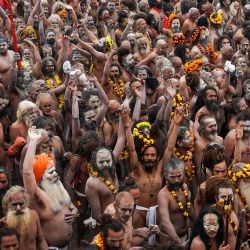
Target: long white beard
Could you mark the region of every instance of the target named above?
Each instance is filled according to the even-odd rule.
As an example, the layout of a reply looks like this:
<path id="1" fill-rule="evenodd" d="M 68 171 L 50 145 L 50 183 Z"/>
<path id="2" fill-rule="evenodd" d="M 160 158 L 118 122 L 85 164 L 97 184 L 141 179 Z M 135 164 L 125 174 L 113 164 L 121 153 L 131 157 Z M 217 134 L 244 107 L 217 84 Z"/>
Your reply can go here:
<path id="1" fill-rule="evenodd" d="M 242 197 L 246 200 L 246 204 L 247 204 L 249 208 L 250 206 L 250 183 L 245 183 L 244 181 L 240 181 L 239 184 L 240 194 L 241 192 Z"/>
<path id="2" fill-rule="evenodd" d="M 54 212 L 56 212 L 61 211 L 62 207 L 66 205 L 70 205 L 71 201 L 70 197 L 68 193 L 64 187 L 61 181 L 59 180 L 54 183 L 46 179 L 47 180 L 42 180 L 40 184 L 41 187 L 52 200 L 54 203 L 54 207 L 53 205 Z"/>
<path id="3" fill-rule="evenodd" d="M 25 209 L 21 211 L 24 213 L 20 214 L 17 214 L 16 211 L 10 210 L 7 212 L 6 221 L 8 226 L 13 228 L 16 229 L 21 236 L 25 236 L 28 233 L 30 221 L 30 212 L 29 208 L 25 208 Z"/>

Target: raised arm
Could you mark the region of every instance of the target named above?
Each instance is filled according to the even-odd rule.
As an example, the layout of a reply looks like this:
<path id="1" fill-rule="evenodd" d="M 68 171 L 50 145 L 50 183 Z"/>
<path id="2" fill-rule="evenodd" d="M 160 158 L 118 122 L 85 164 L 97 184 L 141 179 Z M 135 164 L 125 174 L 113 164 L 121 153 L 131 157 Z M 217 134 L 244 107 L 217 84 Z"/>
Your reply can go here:
<path id="1" fill-rule="evenodd" d="M 84 48 L 82 49 L 86 50 L 94 57 L 98 60 L 101 61 L 106 61 L 108 58 L 109 57 L 105 54 L 101 52 L 99 52 L 92 47 L 92 46 L 87 43 L 83 41 L 79 38 L 78 43 L 79 41 L 79 44 Z"/>
<path id="2" fill-rule="evenodd" d="M 3 18 L 4 22 L 6 28 L 9 33 L 10 35 L 11 33 L 11 23 L 9 18 L 7 14 L 1 6 L 0 7 L 0 16 Z"/>
<path id="3" fill-rule="evenodd" d="M 33 165 L 35 156 L 36 148 L 38 142 L 41 137 L 39 130 L 38 131 L 35 127 L 31 127 L 28 131 L 28 138 L 29 138 L 27 151 L 24 159 L 23 168 L 23 178 L 24 186 L 27 192 L 30 196 L 30 197 L 34 197 L 37 188 L 37 184 L 33 170 Z"/>
<path id="4" fill-rule="evenodd" d="M 130 163 L 132 168 L 134 172 L 138 172 L 139 170 L 139 162 L 137 154 L 135 147 L 134 140 L 131 129 L 132 125 L 132 122 L 128 114 L 125 113 L 126 117 L 124 117 L 126 120 L 126 122 L 124 122 L 124 126 L 126 130 L 126 137 L 128 146 L 128 150 L 130 155 Z"/>
<path id="5" fill-rule="evenodd" d="M 36 13 L 37 15 L 40 9 L 41 0 L 38 0 L 34 6 L 31 12 L 27 22 L 27 25 L 34 26 L 34 20 Z"/>
<path id="6" fill-rule="evenodd" d="M 241 162 L 241 152 L 242 148 L 241 148 L 243 133 L 243 128 L 241 124 L 238 124 L 235 130 L 236 134 L 235 133 L 236 139 L 236 140 L 234 152 L 234 157 L 232 163 L 233 164 L 235 164 Z"/>
<path id="7" fill-rule="evenodd" d="M 176 112 L 173 121 L 173 127 L 172 131 L 168 140 L 168 144 L 166 150 L 165 149 L 164 155 L 162 161 L 162 166 L 163 166 L 171 159 L 172 153 L 176 143 L 178 132 L 179 127 L 182 121 L 184 113 L 184 111 L 183 107 L 179 107 L 181 108 L 176 109 Z"/>
<path id="8" fill-rule="evenodd" d="M 89 79 L 89 81 L 93 81 L 94 84 L 98 91 L 101 103 L 102 103 L 100 108 L 99 109 L 95 118 L 96 121 L 98 126 L 99 128 L 99 126 L 103 120 L 105 116 L 108 106 L 109 100 L 105 92 L 95 76 L 90 76 Z"/>

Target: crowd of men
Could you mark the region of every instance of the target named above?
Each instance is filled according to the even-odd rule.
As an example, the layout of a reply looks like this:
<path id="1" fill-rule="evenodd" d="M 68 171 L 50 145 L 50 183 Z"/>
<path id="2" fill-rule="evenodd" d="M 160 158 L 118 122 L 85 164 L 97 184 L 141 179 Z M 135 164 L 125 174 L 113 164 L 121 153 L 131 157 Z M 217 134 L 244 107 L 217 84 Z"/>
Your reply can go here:
<path id="1" fill-rule="evenodd" d="M 8 0 L 0 0 L 0 214 L 0 249 L 25 250 L 76 250 L 80 249 L 119 250 L 153 249 L 230 250 L 250 250 L 250 39 L 250 2 L 246 0 Z"/>

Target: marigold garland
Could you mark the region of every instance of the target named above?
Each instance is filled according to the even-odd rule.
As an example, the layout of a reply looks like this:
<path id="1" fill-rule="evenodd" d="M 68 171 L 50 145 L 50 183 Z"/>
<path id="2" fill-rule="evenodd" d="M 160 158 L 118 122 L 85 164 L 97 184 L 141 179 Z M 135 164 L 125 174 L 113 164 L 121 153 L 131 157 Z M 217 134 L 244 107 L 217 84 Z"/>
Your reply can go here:
<path id="1" fill-rule="evenodd" d="M 210 16 L 210 21 L 215 24 L 221 24 L 223 21 L 223 17 L 221 13 L 222 12 L 213 12 Z"/>
<path id="2" fill-rule="evenodd" d="M 58 74 L 55 74 L 54 77 L 54 81 L 50 78 L 46 77 L 45 81 L 46 83 L 46 84 L 50 90 L 52 90 L 57 87 L 61 85 L 62 83 L 60 78 Z M 58 98 L 59 103 L 58 107 L 60 111 L 62 111 L 64 106 L 64 95 L 60 95 Z"/>
<path id="3" fill-rule="evenodd" d="M 127 146 L 124 146 L 124 148 L 119 157 L 119 160 L 123 161 L 121 160 L 125 160 L 129 159 L 130 156 L 128 151 Z"/>
<path id="4" fill-rule="evenodd" d="M 124 97 L 125 83 L 121 80 L 119 78 L 118 83 L 114 83 L 116 82 L 114 81 L 110 78 L 109 77 L 109 82 L 113 89 L 116 94 L 122 98 Z"/>
<path id="5" fill-rule="evenodd" d="M 100 175 L 97 171 L 96 172 L 88 162 L 87 167 L 88 171 L 90 176 L 92 176 L 96 177 L 106 185 L 113 193 L 114 194 L 116 195 L 118 192 L 118 191 L 114 185 L 108 180 L 107 180 L 101 176 Z"/>
<path id="6" fill-rule="evenodd" d="M 151 127 L 151 125 L 147 122 L 140 122 L 140 124 L 139 122 L 133 130 L 132 133 L 133 137 L 137 137 L 141 140 L 142 140 L 144 144 L 141 150 L 141 152 L 143 152 L 149 147 L 155 144 L 155 140 L 150 138 L 150 135 L 143 133 L 139 131 L 139 128 L 145 126 L 143 127 L 148 127 L 150 131 Z"/>
<path id="7" fill-rule="evenodd" d="M 185 63 L 184 67 L 184 71 L 187 73 L 190 73 L 197 72 L 204 63 L 205 62 L 201 59 L 198 59 Z"/>
<path id="8" fill-rule="evenodd" d="M 186 200 L 186 208 L 185 208 L 183 203 L 182 202 L 178 200 L 178 197 L 176 191 L 173 190 L 171 191 L 170 192 L 173 197 L 176 201 L 178 205 L 178 206 L 182 213 L 184 217 L 189 217 L 189 213 L 188 210 L 191 209 L 191 201 L 190 201 L 188 192 L 183 188 L 182 187 L 182 192 Z"/>
<path id="9" fill-rule="evenodd" d="M 207 28 L 203 26 L 199 26 L 197 27 L 196 27 L 193 33 L 190 38 L 190 41 L 193 43 L 197 42 L 199 35 L 201 31 L 205 31 L 206 29 Z"/>
<path id="10" fill-rule="evenodd" d="M 182 33 L 178 33 L 180 34 L 174 34 L 172 38 L 174 46 L 181 45 L 183 45 L 187 43 L 187 41 Z"/>
<path id="11" fill-rule="evenodd" d="M 208 44 L 208 45 L 204 47 L 206 49 L 203 49 L 202 45 L 199 43 L 198 42 L 197 46 L 203 55 L 204 53 L 208 59 L 210 63 L 215 64 L 217 58 L 214 48 L 212 44 Z"/>
<path id="12" fill-rule="evenodd" d="M 111 51 L 113 46 L 113 44 L 111 36 L 106 36 L 105 38 L 106 44 L 108 48 L 109 51 Z"/>
<path id="13" fill-rule="evenodd" d="M 178 93 L 173 100 L 172 107 L 171 117 L 173 117 L 175 113 L 176 108 L 181 107 L 189 108 L 189 103 L 187 102 L 182 101 L 184 100 L 182 96 Z"/>
<path id="14" fill-rule="evenodd" d="M 104 241 L 102 235 L 102 233 L 99 233 L 96 238 L 96 242 L 95 240 L 96 245 L 101 249 L 99 250 L 105 250 Z"/>
<path id="15" fill-rule="evenodd" d="M 249 178 L 250 176 L 250 164 L 245 164 L 245 166 L 240 171 L 234 172 L 231 170 L 228 171 L 228 176 L 235 185 L 238 186 L 238 182 L 239 182 L 241 178 Z M 250 241 L 250 209 L 247 203 L 246 204 L 246 199 L 241 195 L 240 190 L 237 186 L 236 191 L 240 197 L 245 207 L 246 211 L 246 215 L 247 233 L 247 237 L 249 243 Z"/>

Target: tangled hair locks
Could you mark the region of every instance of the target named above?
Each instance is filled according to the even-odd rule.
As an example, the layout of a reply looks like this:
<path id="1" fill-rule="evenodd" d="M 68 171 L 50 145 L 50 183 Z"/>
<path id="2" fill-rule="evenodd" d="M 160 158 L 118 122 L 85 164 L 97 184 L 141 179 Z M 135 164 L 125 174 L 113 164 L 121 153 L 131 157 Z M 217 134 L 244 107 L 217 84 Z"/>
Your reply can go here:
<path id="1" fill-rule="evenodd" d="M 215 164 L 217 164 L 226 160 L 226 157 L 225 148 L 223 145 L 216 142 L 211 142 L 205 147 L 203 157 L 202 163 L 204 167 L 210 169 L 211 171 Z"/>
<path id="2" fill-rule="evenodd" d="M 42 59 L 41 70 L 44 75 L 45 75 L 46 69 L 46 64 L 49 60 L 50 61 L 54 64 L 54 70 L 57 71 L 57 68 L 55 59 L 52 57 L 47 57 Z"/>
<path id="3" fill-rule="evenodd" d="M 207 205 L 211 205 L 216 203 L 217 201 L 218 193 L 220 188 L 231 188 L 235 193 L 235 189 L 232 183 L 228 178 L 224 178 L 217 176 L 213 176 L 206 180 L 205 197 L 205 202 Z"/>
<path id="4" fill-rule="evenodd" d="M 242 121 L 250 121 L 250 115 L 249 111 L 243 111 L 239 113 L 236 117 L 237 122 Z"/>
<path id="5" fill-rule="evenodd" d="M 224 231 L 224 223 L 222 215 L 217 211 L 217 209 L 207 206 L 201 210 L 197 219 L 195 223 L 194 227 L 192 231 L 189 245 L 188 249 L 190 249 L 191 244 L 193 240 L 196 236 L 199 236 L 206 248 L 206 250 L 210 250 L 211 249 L 209 237 L 206 233 L 205 229 L 204 228 L 204 216 L 207 214 L 215 214 L 218 218 L 219 228 L 217 233 L 215 237 L 215 239 L 217 246 L 220 246 L 221 245 L 223 241 Z"/>
<path id="6" fill-rule="evenodd" d="M 115 232 L 120 232 L 118 231 L 124 230 L 122 223 L 117 219 L 112 218 L 112 215 L 108 214 L 102 214 L 101 217 L 101 232 L 103 236 L 105 242 L 106 236 L 107 238 L 108 231 L 109 229 Z"/>
<path id="7" fill-rule="evenodd" d="M 157 87 L 158 89 L 159 83 L 157 79 L 158 78 L 151 77 L 149 77 L 145 79 L 145 83 L 147 88 L 152 89 L 154 91 L 156 91 Z"/>
<path id="8" fill-rule="evenodd" d="M 16 186 L 12 186 L 5 194 L 2 200 L 2 205 L 4 214 L 6 214 L 7 213 L 10 200 L 10 197 L 14 195 L 15 194 L 19 193 L 23 193 L 25 198 L 26 206 L 27 207 L 29 206 L 30 202 L 29 197 L 25 189 L 23 189 L 25 188 L 20 186 L 14 185 Z"/>
<path id="9" fill-rule="evenodd" d="M 78 155 L 86 157 L 87 161 L 90 161 L 91 159 L 91 153 L 89 149 L 94 150 L 96 150 L 92 148 L 95 147 L 95 142 L 97 143 L 97 147 L 98 147 L 103 144 L 103 142 L 100 137 L 99 137 L 95 131 L 87 130 L 80 138 L 76 147 L 75 152 Z"/>

